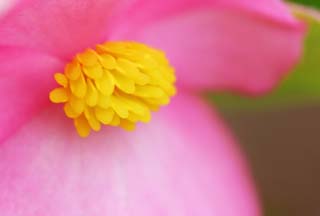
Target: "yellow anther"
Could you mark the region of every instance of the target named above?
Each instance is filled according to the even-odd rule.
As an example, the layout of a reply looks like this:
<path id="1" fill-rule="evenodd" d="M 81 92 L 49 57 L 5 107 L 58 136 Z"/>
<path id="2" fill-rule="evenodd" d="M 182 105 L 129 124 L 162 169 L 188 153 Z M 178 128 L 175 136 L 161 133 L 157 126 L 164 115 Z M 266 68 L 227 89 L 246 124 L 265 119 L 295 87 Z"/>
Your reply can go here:
<path id="1" fill-rule="evenodd" d="M 68 86 L 68 81 L 67 77 L 63 74 L 59 73 L 56 73 L 54 76 L 55 79 L 57 83 L 65 88 Z"/>
<path id="2" fill-rule="evenodd" d="M 172 96 L 176 93 L 174 69 L 170 66 L 163 52 L 140 43 L 132 42 L 109 42 L 97 45 L 96 50 L 90 49 L 78 54 L 70 63 L 66 65 L 64 73 L 56 73 L 54 77 L 59 86 L 50 92 L 50 100 L 54 103 L 64 103 L 64 111 L 67 117 L 72 118 L 78 133 L 81 137 L 87 137 L 91 130 L 98 131 L 101 129 L 101 125 L 118 126 L 130 131 L 134 129 L 137 122 L 149 122 L 151 118 L 151 111 L 157 110 L 160 106 L 168 104 Z"/>
<path id="3" fill-rule="evenodd" d="M 66 102 L 68 101 L 68 97 L 67 92 L 65 88 L 58 88 L 54 89 L 54 90 L 50 92 L 50 100 L 55 103 L 59 103 Z"/>
<path id="4" fill-rule="evenodd" d="M 73 80 L 77 80 L 79 77 L 81 73 L 81 69 L 80 64 L 76 61 L 74 61 L 70 63 L 66 66 L 65 70 L 65 74 L 68 79 Z"/>

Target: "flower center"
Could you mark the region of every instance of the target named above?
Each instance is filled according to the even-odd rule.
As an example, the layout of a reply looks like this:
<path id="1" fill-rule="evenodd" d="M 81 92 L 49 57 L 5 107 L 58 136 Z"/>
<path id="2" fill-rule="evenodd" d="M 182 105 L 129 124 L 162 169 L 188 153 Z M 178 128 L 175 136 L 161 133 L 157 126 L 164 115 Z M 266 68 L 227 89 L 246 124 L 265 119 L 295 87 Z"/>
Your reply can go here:
<path id="1" fill-rule="evenodd" d="M 65 115 L 73 120 L 78 133 L 82 137 L 87 137 L 91 130 L 99 131 L 102 125 L 119 126 L 127 130 L 133 130 L 137 122 L 149 122 L 151 117 L 150 111 L 156 111 L 161 105 L 165 105 L 169 103 L 170 97 L 176 94 L 174 69 L 169 64 L 163 52 L 140 43 L 134 42 L 109 42 L 95 46 L 97 50 L 89 49 L 76 55 L 74 59 L 66 65 L 64 73 L 56 73 L 54 76 L 56 82 L 61 86 L 51 91 L 49 98 L 54 103 L 63 103 Z"/>

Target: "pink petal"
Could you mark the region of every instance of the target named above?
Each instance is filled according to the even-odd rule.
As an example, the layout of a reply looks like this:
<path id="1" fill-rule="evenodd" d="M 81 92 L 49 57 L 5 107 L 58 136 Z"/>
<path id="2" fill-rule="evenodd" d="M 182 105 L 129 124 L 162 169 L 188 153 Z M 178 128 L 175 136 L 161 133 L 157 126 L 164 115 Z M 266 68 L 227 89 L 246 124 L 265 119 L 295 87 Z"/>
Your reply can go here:
<path id="1" fill-rule="evenodd" d="M 179 95 L 170 106 L 158 113 L 150 124 L 140 126 L 136 131 L 131 133 L 109 128 L 86 139 L 79 139 L 69 121 L 62 117 L 62 113 L 54 109 L 47 110 L 24 127 L 13 137 L 0 146 L 0 211 L 2 216 L 32 216 L 36 215 L 57 216 L 103 216 L 107 215 L 118 216 L 144 216 L 157 215 L 192 216 L 196 215 L 207 216 L 256 216 L 260 214 L 251 182 L 243 160 L 230 135 L 221 122 L 216 114 L 211 115 L 210 110 L 194 97 Z"/>
<path id="2" fill-rule="evenodd" d="M 49 52 L 63 58 L 70 58 L 77 52 L 106 40 L 105 35 L 106 26 L 112 21 L 111 13 L 115 8 L 115 4 L 119 1 L 109 0 L 44 0 L 21 0 L 22 2 L 5 17 L 0 22 L 0 45 L 26 47 L 38 50 Z"/>
<path id="3" fill-rule="evenodd" d="M 211 1 L 207 0 L 197 1 L 192 0 L 184 1 L 173 1 L 157 4 L 152 1 L 144 1 L 136 11 L 131 11 L 130 18 L 127 22 L 124 21 L 114 33 L 113 38 L 118 39 L 135 39 L 165 50 L 176 69 L 180 85 L 188 88 L 224 90 L 238 90 L 253 93 L 260 93 L 268 90 L 293 67 L 300 57 L 303 41 L 304 26 L 293 19 L 281 1 L 239 1 L 234 0 L 224 1 Z M 144 13 L 138 13 L 139 9 Z"/>
<path id="4" fill-rule="evenodd" d="M 48 103 L 48 91 L 53 88 L 54 81 L 53 78 L 53 73 L 63 69 L 63 64 L 55 58 L 27 50 L 8 48 L 0 47 L 0 116 L 0 143 L 17 128 Z"/>
<path id="5" fill-rule="evenodd" d="M 4 1 L 0 1 L 0 17 L 5 15 L 15 4 L 18 4 L 16 3 L 20 0 L 2 0 Z"/>

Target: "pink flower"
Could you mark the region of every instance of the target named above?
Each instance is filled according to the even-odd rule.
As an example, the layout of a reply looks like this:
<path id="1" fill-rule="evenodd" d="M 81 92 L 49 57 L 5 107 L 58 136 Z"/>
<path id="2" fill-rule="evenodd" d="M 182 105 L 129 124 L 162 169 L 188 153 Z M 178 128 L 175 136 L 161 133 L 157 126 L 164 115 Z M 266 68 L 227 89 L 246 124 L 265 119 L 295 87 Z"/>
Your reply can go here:
<path id="1" fill-rule="evenodd" d="M 255 216 L 260 215 L 259 205 L 243 159 L 232 137 L 216 113 L 203 104 L 197 94 L 203 90 L 232 90 L 256 95 L 271 89 L 286 73 L 299 58 L 302 42 L 303 26 L 292 17 L 283 3 L 276 0 L 261 0 L 257 1 L 241 0 L 141 0 L 134 1 L 114 0 L 21 0 L 4 13 L 0 21 L 0 123 L 0 216 L 33 216 L 37 215 L 54 216 L 100 216 L 104 215 L 121 216 L 161 215 L 184 216 L 192 215 L 211 216 Z M 130 40 L 141 42 L 163 50 L 176 70 L 178 93 L 170 105 L 155 113 L 150 123 L 141 125 L 133 132 L 126 132 L 118 128 L 106 127 L 84 139 L 79 137 L 70 120 L 66 118 L 61 108 L 48 100 L 49 93 L 56 85 L 53 80 L 53 74 L 61 70 L 79 52 L 103 42 Z"/>

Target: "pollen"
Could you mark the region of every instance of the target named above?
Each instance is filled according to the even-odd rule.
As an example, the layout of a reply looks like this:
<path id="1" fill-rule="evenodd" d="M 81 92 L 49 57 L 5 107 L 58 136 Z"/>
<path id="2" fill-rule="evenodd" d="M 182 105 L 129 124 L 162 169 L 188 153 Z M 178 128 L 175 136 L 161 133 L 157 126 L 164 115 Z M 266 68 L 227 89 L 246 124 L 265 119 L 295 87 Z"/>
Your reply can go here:
<path id="1" fill-rule="evenodd" d="M 169 63 L 164 52 L 136 42 L 105 42 L 107 43 L 97 45 L 95 49 L 88 49 L 81 53 L 77 54 L 71 62 L 66 65 L 63 73 L 55 73 L 54 78 L 59 86 L 51 91 L 49 97 L 51 102 L 63 105 L 66 116 L 73 120 L 75 128 L 81 137 L 87 137 L 91 131 L 100 131 L 103 126 L 120 127 L 129 131 L 134 130 L 137 123 L 140 122 L 148 123 L 151 119 L 151 111 L 157 111 L 161 106 L 166 105 L 170 102 L 170 98 L 176 94 L 176 89 L 174 84 L 176 80 L 173 67 Z"/>

